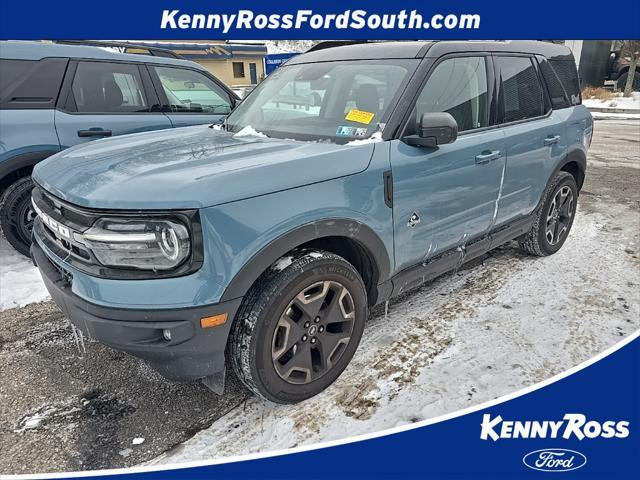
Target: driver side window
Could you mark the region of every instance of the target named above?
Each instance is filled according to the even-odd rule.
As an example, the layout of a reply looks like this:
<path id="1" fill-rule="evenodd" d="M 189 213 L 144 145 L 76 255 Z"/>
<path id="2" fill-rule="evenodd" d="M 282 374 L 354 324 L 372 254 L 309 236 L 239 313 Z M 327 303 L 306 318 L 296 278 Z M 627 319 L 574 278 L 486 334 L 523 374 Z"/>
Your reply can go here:
<path id="1" fill-rule="evenodd" d="M 154 67 L 168 100 L 171 111 L 175 112 L 217 114 L 225 115 L 231 113 L 231 100 L 225 91 L 213 81 L 201 73 L 192 70 L 169 67 Z"/>
<path id="2" fill-rule="evenodd" d="M 488 126 L 488 98 L 486 61 L 484 57 L 460 57 L 447 59 L 438 64 L 425 85 L 416 103 L 416 122 L 418 122 L 424 112 L 446 112 L 452 115 L 458 124 L 459 132 L 471 130 Z"/>

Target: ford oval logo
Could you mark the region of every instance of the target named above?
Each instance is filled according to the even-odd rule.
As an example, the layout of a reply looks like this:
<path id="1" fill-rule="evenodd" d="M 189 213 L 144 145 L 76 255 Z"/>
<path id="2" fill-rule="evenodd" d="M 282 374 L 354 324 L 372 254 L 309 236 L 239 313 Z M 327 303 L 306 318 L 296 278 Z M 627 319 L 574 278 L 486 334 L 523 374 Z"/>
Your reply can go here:
<path id="1" fill-rule="evenodd" d="M 528 467 L 535 470 L 547 472 L 555 472 L 575 470 L 584 466 L 587 462 L 586 456 L 577 451 L 559 448 L 551 448 L 533 451 L 523 457 L 523 463 Z"/>

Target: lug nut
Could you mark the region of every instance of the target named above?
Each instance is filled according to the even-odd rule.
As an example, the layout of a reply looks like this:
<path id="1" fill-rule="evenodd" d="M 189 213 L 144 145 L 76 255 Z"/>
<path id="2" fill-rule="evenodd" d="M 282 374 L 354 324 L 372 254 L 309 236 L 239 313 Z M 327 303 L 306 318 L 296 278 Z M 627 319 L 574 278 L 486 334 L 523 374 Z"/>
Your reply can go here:
<path id="1" fill-rule="evenodd" d="M 319 332 L 323 332 L 324 330 L 324 326 L 320 326 L 319 328 Z"/>
<path id="2" fill-rule="evenodd" d="M 302 341 L 305 342 L 307 339 L 308 338 L 307 335 L 303 335 L 302 337 Z"/>
<path id="3" fill-rule="evenodd" d="M 316 338 L 312 338 L 310 342 L 310 343 L 315 344 L 316 342 Z"/>
<path id="4" fill-rule="evenodd" d="M 311 323 L 307 321 L 304 325 L 304 328 L 309 328 L 310 324 Z"/>
<path id="5" fill-rule="evenodd" d="M 316 317 L 314 321 L 315 323 L 319 323 L 320 321 L 320 317 Z"/>

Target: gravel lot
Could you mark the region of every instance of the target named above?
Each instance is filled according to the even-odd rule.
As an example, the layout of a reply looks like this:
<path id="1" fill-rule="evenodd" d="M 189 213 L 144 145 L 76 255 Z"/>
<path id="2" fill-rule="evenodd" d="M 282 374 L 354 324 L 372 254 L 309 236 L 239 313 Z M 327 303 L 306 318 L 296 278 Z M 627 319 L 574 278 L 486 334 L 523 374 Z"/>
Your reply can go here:
<path id="1" fill-rule="evenodd" d="M 233 376 L 227 375 L 227 392 L 219 398 L 198 384 L 167 383 L 142 362 L 90 341 L 81 353 L 65 320 L 51 301 L 0 311 L 0 474 L 125 467 L 147 461 L 172 462 L 290 446 L 417 421 L 487 400 L 547 378 L 591 357 L 640 327 L 640 121 L 597 121 L 590 155 L 589 169 L 572 235 L 561 253 L 542 261 L 523 256 L 511 244 L 392 303 L 388 318 L 379 310 L 373 313 L 354 363 L 335 386 L 315 399 L 295 407 L 274 406 L 251 399 Z"/>

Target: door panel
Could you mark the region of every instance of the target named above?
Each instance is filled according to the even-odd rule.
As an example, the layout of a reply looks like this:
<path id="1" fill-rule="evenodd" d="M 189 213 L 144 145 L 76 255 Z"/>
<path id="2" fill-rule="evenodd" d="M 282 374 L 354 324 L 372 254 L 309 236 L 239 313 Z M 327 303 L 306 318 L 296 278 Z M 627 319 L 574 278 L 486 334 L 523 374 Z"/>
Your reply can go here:
<path id="1" fill-rule="evenodd" d="M 504 127 L 506 142 L 506 166 L 504 182 L 498 211 L 497 226 L 517 217 L 531 213 L 537 205 L 541 197 L 549 177 L 554 168 L 565 154 L 567 147 L 565 124 L 554 111 L 549 117 L 515 125 Z M 552 144 L 549 140 L 556 140 Z"/>
<path id="2" fill-rule="evenodd" d="M 74 114 L 55 110 L 55 124 L 60 142 L 63 148 L 105 137 L 163 129 L 172 127 L 170 120 L 162 113 L 153 114 Z"/>
<path id="3" fill-rule="evenodd" d="M 504 164 L 504 133 L 498 129 L 460 136 L 454 143 L 434 149 L 413 147 L 396 140 L 392 142 L 391 159 L 393 172 L 395 251 L 396 267 L 400 270 L 420 262 L 481 235 L 489 230 L 493 223 Z M 479 164 L 475 157 L 490 152 L 500 152 L 499 157 Z M 414 212 L 421 220 L 413 227 L 407 225 Z"/>

